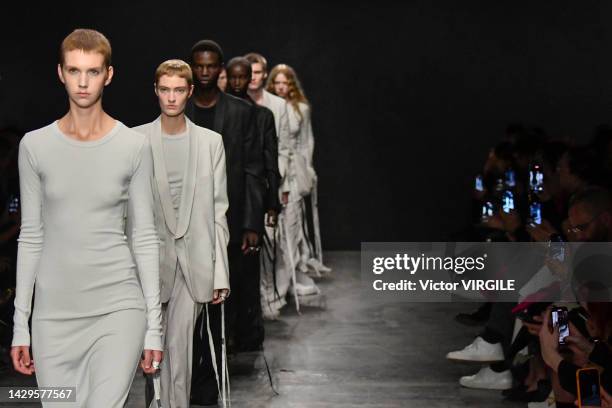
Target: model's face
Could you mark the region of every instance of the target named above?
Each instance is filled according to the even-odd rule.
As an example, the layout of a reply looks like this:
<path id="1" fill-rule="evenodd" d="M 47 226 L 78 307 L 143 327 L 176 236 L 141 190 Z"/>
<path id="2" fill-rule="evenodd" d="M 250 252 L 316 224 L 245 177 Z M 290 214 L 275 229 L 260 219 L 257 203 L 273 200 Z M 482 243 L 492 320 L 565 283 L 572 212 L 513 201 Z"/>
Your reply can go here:
<path id="1" fill-rule="evenodd" d="M 222 69 L 222 70 L 218 78 L 217 84 L 220 90 L 224 92 L 226 91 L 227 85 L 227 73 L 225 69 Z"/>
<path id="2" fill-rule="evenodd" d="M 276 94 L 281 97 L 286 98 L 288 94 L 289 88 L 289 83 L 287 77 L 282 73 L 278 73 L 280 74 L 277 74 L 273 81 L 273 86 Z"/>
<path id="3" fill-rule="evenodd" d="M 222 66 L 218 54 L 210 51 L 202 51 L 193 53 L 193 59 L 192 68 L 194 75 L 194 81 L 198 87 L 205 89 L 209 89 L 217 87 L 217 82 L 222 69 Z"/>
<path id="4" fill-rule="evenodd" d="M 228 88 L 227 92 L 235 96 L 242 97 L 246 96 L 247 89 L 249 88 L 249 84 L 251 80 L 247 68 L 241 65 L 237 64 L 228 69 Z"/>
<path id="5" fill-rule="evenodd" d="M 263 67 L 261 63 L 251 63 L 252 73 L 251 80 L 249 84 L 249 90 L 256 91 L 262 88 L 267 77 L 267 73 L 263 71 Z"/>
<path id="6" fill-rule="evenodd" d="M 58 74 L 60 81 L 64 84 L 70 100 L 80 108 L 87 108 L 93 105 L 101 99 L 104 87 L 111 82 L 113 75 L 113 68 L 104 66 L 104 56 L 96 52 L 85 52 L 81 50 L 73 50 L 65 52 L 64 57 L 64 65 L 58 64 Z"/>
<path id="7" fill-rule="evenodd" d="M 170 117 L 174 117 L 183 113 L 188 99 L 191 95 L 193 91 L 193 85 L 189 85 L 186 79 L 176 75 L 170 76 L 166 75 L 162 75 L 159 79 L 154 91 L 158 97 L 160 108 L 163 114 Z"/>

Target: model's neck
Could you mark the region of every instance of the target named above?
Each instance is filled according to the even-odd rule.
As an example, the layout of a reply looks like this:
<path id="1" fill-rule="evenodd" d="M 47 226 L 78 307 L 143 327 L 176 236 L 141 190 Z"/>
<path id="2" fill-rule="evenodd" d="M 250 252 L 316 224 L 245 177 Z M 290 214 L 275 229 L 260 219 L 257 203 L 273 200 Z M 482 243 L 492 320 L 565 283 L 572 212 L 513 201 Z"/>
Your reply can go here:
<path id="1" fill-rule="evenodd" d="M 197 106 L 201 107 L 206 108 L 214 106 L 217 102 L 221 91 L 217 86 L 210 88 L 196 88 L 194 95 L 194 101 Z"/>
<path id="2" fill-rule="evenodd" d="M 264 91 L 263 87 L 256 90 L 248 90 L 248 94 L 251 98 L 256 104 L 261 105 L 263 104 L 264 92 Z"/>
<path id="3" fill-rule="evenodd" d="M 184 113 L 176 116 L 169 116 L 162 113 L 161 116 L 161 127 L 164 134 L 170 135 L 174 135 L 184 133 L 186 130 L 186 121 Z"/>
<path id="4" fill-rule="evenodd" d="M 70 109 L 68 113 L 59 120 L 60 129 L 65 133 L 72 137 L 85 141 L 98 139 L 106 134 L 114 124 L 114 119 L 104 112 L 100 101 L 92 106 L 85 108 L 81 108 L 70 100 Z"/>

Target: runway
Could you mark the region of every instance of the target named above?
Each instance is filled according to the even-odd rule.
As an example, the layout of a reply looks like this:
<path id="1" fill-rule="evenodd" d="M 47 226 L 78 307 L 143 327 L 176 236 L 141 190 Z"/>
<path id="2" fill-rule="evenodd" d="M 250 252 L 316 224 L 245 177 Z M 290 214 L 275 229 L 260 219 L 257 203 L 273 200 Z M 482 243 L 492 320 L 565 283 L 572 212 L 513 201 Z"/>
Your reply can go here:
<path id="1" fill-rule="evenodd" d="M 297 315 L 292 303 L 285 308 L 280 320 L 266 323 L 265 352 L 239 354 L 230 358 L 232 407 L 239 408 L 351 408 L 355 407 L 372 408 L 411 407 L 419 408 L 456 407 L 520 407 L 525 405 L 503 402 L 498 391 L 480 391 L 461 388 L 458 383 L 459 376 L 476 373 L 479 366 L 450 363 L 444 358 L 447 351 L 459 349 L 470 343 L 479 329 L 462 327 L 452 319 L 455 313 L 472 309 L 475 305 L 465 304 L 400 303 L 377 301 L 364 297 L 360 289 L 359 252 L 329 252 L 324 260 L 334 269 L 331 279 L 320 282 L 320 288 L 327 298 L 327 309 L 303 308 L 301 317 Z M 136 374 L 127 408 L 144 408 L 144 385 L 141 373 Z M 11 373 L 1 373 L 0 386 L 12 384 L 24 384 L 27 380 Z M 268 360 L 274 386 L 279 395 L 275 395 L 270 385 L 263 356 Z"/>

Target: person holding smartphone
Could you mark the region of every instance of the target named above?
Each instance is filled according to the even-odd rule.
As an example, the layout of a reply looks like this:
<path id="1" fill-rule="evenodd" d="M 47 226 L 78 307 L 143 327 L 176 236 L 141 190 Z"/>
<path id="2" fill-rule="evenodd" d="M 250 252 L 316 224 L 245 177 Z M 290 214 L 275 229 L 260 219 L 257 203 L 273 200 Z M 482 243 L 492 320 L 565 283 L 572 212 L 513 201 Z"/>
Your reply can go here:
<path id="1" fill-rule="evenodd" d="M 103 111 L 102 94 L 113 78 L 110 43 L 103 34 L 94 30 L 76 29 L 62 41 L 57 73 L 68 94 L 69 110 L 66 115 L 46 127 L 27 133 L 19 145 L 19 167 L 22 217 L 18 248 L 16 297 L 11 355 L 14 368 L 22 374 L 35 375 L 39 387 L 75 387 L 76 401 L 61 406 L 118 408 L 124 406 L 140 359 L 144 373 L 154 373 L 163 358 L 159 273 L 159 243 L 154 221 L 152 186 L 152 158 L 146 137 L 132 130 Z M 129 206 L 131 215 L 133 256 L 125 235 L 124 216 Z M 32 314 L 32 334 L 28 326 L 34 289 L 36 298 Z"/>

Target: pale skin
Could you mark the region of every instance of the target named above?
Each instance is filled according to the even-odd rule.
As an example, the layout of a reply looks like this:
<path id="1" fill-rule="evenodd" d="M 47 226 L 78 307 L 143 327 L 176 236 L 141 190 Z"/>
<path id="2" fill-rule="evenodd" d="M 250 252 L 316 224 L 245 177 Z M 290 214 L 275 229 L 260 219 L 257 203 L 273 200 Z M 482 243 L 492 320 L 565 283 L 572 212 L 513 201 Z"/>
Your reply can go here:
<path id="1" fill-rule="evenodd" d="M 267 73 L 264 69 L 262 63 L 251 63 L 252 72 L 251 79 L 248 86 L 248 93 L 252 100 L 259 105 L 263 105 L 263 90 L 265 81 L 267 78 Z"/>
<path id="2" fill-rule="evenodd" d="M 189 84 L 186 79 L 177 75 L 162 75 L 155 85 L 155 92 L 158 98 L 161 114 L 161 126 L 164 133 L 168 135 L 176 135 L 186 131 L 186 122 L 184 113 L 187 102 L 194 90 L 194 86 Z M 222 304 L 229 294 L 229 288 L 214 289 L 212 304 Z"/>
<path id="3" fill-rule="evenodd" d="M 70 108 L 67 114 L 58 121 L 58 125 L 61 131 L 69 137 L 81 141 L 94 141 L 100 139 L 115 126 L 116 121 L 102 109 L 102 96 L 104 87 L 111 83 L 114 71 L 112 66 L 106 67 L 103 54 L 92 52 L 86 52 L 82 50 L 73 50 L 64 53 L 64 64 L 58 64 L 57 71 L 60 80 L 64 85 L 68 95 Z M 11 347 L 10 354 L 15 370 L 22 374 L 31 375 L 35 372 L 35 365 L 30 353 L 30 346 L 25 345 Z M 143 371 L 148 374 L 153 374 L 158 370 L 152 367 L 152 361 L 162 362 L 163 351 L 145 349 L 140 363 Z"/>

